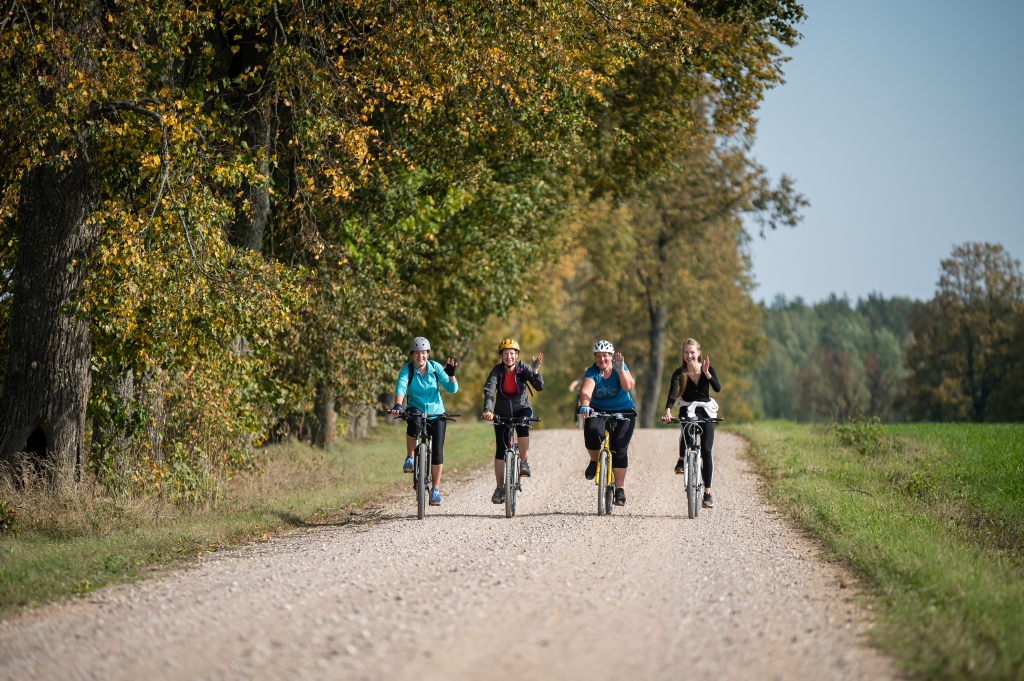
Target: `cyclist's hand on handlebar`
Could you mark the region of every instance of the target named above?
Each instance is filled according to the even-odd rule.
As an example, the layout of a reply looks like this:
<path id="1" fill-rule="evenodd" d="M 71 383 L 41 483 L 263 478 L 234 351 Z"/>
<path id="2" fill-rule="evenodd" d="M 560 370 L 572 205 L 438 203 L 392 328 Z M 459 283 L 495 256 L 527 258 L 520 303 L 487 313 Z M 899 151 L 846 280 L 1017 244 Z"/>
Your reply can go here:
<path id="1" fill-rule="evenodd" d="M 492 412 L 485 412 L 481 415 L 484 420 L 491 421 L 493 420 L 494 416 Z"/>
<path id="2" fill-rule="evenodd" d="M 389 413 L 392 415 L 398 415 L 402 413 L 403 409 L 401 404 L 396 403 Z"/>
<path id="3" fill-rule="evenodd" d="M 452 358 L 448 358 L 447 363 L 444 368 L 445 373 L 450 377 L 455 378 L 456 370 L 459 364 L 456 360 Z"/>
<path id="4" fill-rule="evenodd" d="M 672 418 L 670 409 L 666 409 L 665 413 L 664 414 L 661 418 L 662 421 L 667 423 L 671 422 Z"/>
<path id="5" fill-rule="evenodd" d="M 594 410 L 589 406 L 584 406 L 586 405 L 580 407 L 579 412 L 585 418 L 589 418 Z"/>

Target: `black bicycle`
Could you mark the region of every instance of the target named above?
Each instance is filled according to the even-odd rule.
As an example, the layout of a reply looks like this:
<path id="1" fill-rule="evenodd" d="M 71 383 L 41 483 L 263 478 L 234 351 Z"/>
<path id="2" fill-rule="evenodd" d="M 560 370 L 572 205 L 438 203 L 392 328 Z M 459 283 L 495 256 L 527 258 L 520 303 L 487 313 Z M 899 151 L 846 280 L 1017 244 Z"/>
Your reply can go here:
<path id="1" fill-rule="evenodd" d="M 432 439 L 427 432 L 425 425 L 428 418 L 452 421 L 461 414 L 409 414 L 406 410 L 395 416 L 408 422 L 412 420 L 416 423 L 417 431 L 414 455 L 413 483 L 417 500 L 417 519 L 424 519 L 432 482 L 430 454 L 432 450 Z"/>
<path id="2" fill-rule="evenodd" d="M 539 422 L 541 418 L 531 417 L 502 417 L 494 414 L 491 424 L 496 427 L 504 425 L 509 427 L 509 440 L 505 444 L 503 486 L 506 517 L 510 518 L 515 516 L 516 510 L 516 493 L 521 490 L 520 460 L 516 427 L 528 426 L 533 422 Z"/>
<path id="3" fill-rule="evenodd" d="M 690 519 L 696 518 L 701 507 L 703 494 L 702 462 L 697 438 L 701 436 L 703 431 L 702 424 L 707 423 L 718 423 L 724 420 L 719 418 L 673 418 L 670 422 L 681 424 L 681 437 L 685 447 L 684 466 L 683 475 L 687 498 L 688 515 Z"/>

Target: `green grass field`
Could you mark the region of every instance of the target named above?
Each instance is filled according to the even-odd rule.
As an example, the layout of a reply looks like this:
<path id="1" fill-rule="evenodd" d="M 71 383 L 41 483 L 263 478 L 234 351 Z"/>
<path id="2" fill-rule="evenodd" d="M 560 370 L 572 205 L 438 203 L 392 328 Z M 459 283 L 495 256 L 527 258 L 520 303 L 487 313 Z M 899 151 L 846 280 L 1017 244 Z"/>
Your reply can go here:
<path id="1" fill-rule="evenodd" d="M 1024 679 L 1024 551 L 1021 540 L 1024 523 L 1024 425 L 924 424 L 887 427 L 865 425 L 844 429 L 779 422 L 733 426 L 731 430 L 751 440 L 750 456 L 764 475 L 769 499 L 784 509 L 822 541 L 831 557 L 845 562 L 866 578 L 879 619 L 872 635 L 875 645 L 893 655 L 899 665 L 913 677 L 925 679 Z"/>
<path id="2" fill-rule="evenodd" d="M 75 497 L 47 501 L 32 509 L 37 517 L 21 517 L 21 532 L 0 535 L 0 614 L 119 582 L 134 581 L 180 563 L 200 553 L 250 541 L 265 541 L 269 536 L 310 525 L 341 522 L 358 518 L 359 508 L 409 485 L 411 512 L 413 508 L 410 477 L 401 472 L 405 425 L 379 426 L 369 438 L 355 442 L 347 441 L 327 452 L 297 443 L 270 446 L 264 455 L 264 475 L 232 481 L 227 494 L 215 507 L 187 510 L 155 500 L 112 500 L 92 497 L 85 488 Z M 445 450 L 445 476 L 488 463 L 493 456 L 493 436 L 490 427 L 474 423 L 449 424 Z"/>

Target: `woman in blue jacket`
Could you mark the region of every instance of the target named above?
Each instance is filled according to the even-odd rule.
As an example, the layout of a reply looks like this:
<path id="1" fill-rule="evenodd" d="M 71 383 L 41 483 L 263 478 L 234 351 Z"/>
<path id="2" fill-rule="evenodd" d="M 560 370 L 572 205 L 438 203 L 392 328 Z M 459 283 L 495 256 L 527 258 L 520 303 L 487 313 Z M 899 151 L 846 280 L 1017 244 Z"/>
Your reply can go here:
<path id="1" fill-rule="evenodd" d="M 438 415 L 446 413 L 439 388 L 451 394 L 457 393 L 458 385 L 455 376 L 458 363 L 450 357 L 445 365 L 429 359 L 430 345 L 426 338 L 417 337 L 412 340 L 410 347 L 410 361 L 400 370 L 397 381 L 395 403 L 391 413 L 397 415 L 403 411 L 403 400 L 409 414 Z M 434 486 L 430 492 L 430 505 L 441 505 L 439 487 L 441 479 L 446 420 L 426 417 L 425 429 L 432 440 L 431 463 L 431 476 Z M 407 430 L 407 455 L 403 468 L 406 473 L 413 473 L 415 446 L 418 424 L 409 420 Z"/>

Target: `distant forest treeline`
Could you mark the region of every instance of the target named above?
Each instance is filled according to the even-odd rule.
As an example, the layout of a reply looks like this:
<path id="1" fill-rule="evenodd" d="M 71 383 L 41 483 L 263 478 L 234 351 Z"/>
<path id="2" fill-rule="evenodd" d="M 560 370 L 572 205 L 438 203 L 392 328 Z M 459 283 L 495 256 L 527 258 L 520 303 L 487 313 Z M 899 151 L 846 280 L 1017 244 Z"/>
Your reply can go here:
<path id="1" fill-rule="evenodd" d="M 764 417 L 807 421 L 840 420 L 876 416 L 883 421 L 929 420 L 1024 421 L 1024 318 L 1020 265 L 1000 245 L 971 243 L 956 247 L 949 259 L 942 261 L 942 274 L 934 297 L 926 302 L 874 294 L 855 302 L 835 296 L 814 304 L 781 296 L 763 308 L 762 328 L 770 344 L 763 364 L 754 372 L 748 400 L 755 412 Z"/>

